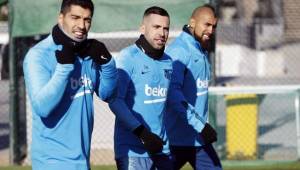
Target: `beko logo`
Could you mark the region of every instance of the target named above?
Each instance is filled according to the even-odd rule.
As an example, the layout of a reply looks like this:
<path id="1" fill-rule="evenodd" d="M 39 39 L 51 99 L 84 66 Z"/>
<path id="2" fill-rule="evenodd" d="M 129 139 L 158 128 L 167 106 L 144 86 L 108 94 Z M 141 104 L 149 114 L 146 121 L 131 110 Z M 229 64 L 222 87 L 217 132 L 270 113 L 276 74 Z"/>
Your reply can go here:
<path id="1" fill-rule="evenodd" d="M 88 78 L 86 74 L 85 74 L 78 79 L 71 78 L 70 81 L 71 88 L 74 90 L 77 90 L 79 88 L 78 92 L 73 96 L 71 96 L 71 99 L 74 99 L 85 95 L 86 94 L 92 94 L 93 92 L 93 86 L 92 81 L 89 77 Z M 85 88 L 82 88 L 83 87 Z"/>
<path id="2" fill-rule="evenodd" d="M 159 87 L 161 86 L 155 87 L 151 87 L 147 84 L 145 84 L 145 94 L 148 96 L 154 96 L 161 97 L 165 97 L 167 93 L 167 88 Z"/>
<path id="3" fill-rule="evenodd" d="M 198 78 L 196 82 L 197 88 L 208 88 L 209 81 L 207 80 L 201 80 Z"/>
<path id="4" fill-rule="evenodd" d="M 86 76 L 88 75 L 85 74 L 78 79 L 71 78 L 70 80 L 71 88 L 75 90 L 79 87 L 85 86 L 84 87 L 92 88 L 92 82 L 90 78 Z"/>

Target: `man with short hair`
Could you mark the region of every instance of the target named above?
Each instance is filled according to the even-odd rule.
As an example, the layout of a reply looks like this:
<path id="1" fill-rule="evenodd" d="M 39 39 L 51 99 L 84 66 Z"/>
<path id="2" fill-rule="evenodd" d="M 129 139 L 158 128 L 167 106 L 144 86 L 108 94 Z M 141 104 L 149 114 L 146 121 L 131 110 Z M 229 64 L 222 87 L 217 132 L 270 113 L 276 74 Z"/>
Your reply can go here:
<path id="1" fill-rule="evenodd" d="M 175 160 L 175 169 L 180 169 L 185 163 L 189 162 L 194 169 L 218 170 L 222 168 L 218 157 L 212 145 L 217 139 L 217 135 L 214 129 L 207 123 L 208 107 L 208 88 L 210 77 L 210 65 L 208 59 L 209 44 L 215 31 L 217 20 L 213 6 L 207 4 L 195 9 L 190 17 L 189 24 L 184 26 L 182 33 L 167 47 L 166 52 L 173 60 L 173 72 L 170 86 L 168 94 L 168 98 L 166 122 L 167 132 L 170 143 L 171 152 Z"/>
<path id="2" fill-rule="evenodd" d="M 92 0 L 63 0 L 60 13 L 58 17 L 58 24 L 54 26 L 50 35 L 30 49 L 25 58 L 23 65 L 26 88 L 28 93 L 32 109 L 32 134 L 31 157 L 33 170 L 90 170 L 90 149 L 93 126 L 93 97 L 94 91 L 103 101 L 108 101 L 114 96 L 117 79 L 117 70 L 113 59 L 103 43 L 93 39 L 87 39 L 88 32 L 91 26 L 94 7 Z"/>
<path id="3" fill-rule="evenodd" d="M 154 6 L 145 10 L 141 27 L 140 28 L 141 35 L 137 41 L 132 45 L 122 50 L 116 59 L 116 63 L 118 70 L 119 77 L 118 86 L 118 95 L 116 99 L 110 102 L 109 106 L 116 116 L 114 140 L 115 148 L 115 157 L 118 170 L 148 170 L 153 169 L 164 170 L 168 170 L 172 169 L 173 164 L 168 145 L 166 141 L 166 136 L 165 129 L 163 125 L 163 120 L 165 112 L 165 103 L 172 70 L 172 62 L 169 56 L 165 55 L 164 50 L 168 37 L 170 20 L 167 11 L 159 7 Z"/>

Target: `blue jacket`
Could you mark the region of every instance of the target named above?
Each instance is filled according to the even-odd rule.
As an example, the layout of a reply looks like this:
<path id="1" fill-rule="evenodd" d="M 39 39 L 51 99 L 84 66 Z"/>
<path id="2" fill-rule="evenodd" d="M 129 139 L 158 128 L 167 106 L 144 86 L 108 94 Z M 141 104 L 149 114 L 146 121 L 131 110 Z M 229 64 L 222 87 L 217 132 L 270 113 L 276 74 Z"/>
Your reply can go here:
<path id="1" fill-rule="evenodd" d="M 30 49 L 25 58 L 23 65 L 26 87 L 32 108 L 32 134 L 31 157 L 33 169 L 51 170 L 56 169 L 81 170 L 86 170 L 90 169 L 89 161 L 91 137 L 93 128 L 93 95 L 94 91 L 103 100 L 107 100 L 111 97 L 115 90 L 117 79 L 117 70 L 113 59 L 108 63 L 104 65 L 96 65 L 89 56 L 83 59 L 77 56 L 74 64 L 58 64 L 55 55 L 55 51 L 63 47 L 60 45 L 56 45 L 53 40 L 51 34 L 48 37 Z"/>
<path id="2" fill-rule="evenodd" d="M 173 60 L 173 71 L 172 78 L 169 90 L 168 103 L 168 111 L 166 119 L 167 132 L 171 145 L 184 146 L 202 146 L 201 138 L 199 134 L 202 130 L 207 120 L 208 104 L 208 86 L 210 78 L 210 65 L 208 61 L 208 53 L 201 46 L 199 42 L 195 40 L 195 38 L 188 33 L 184 31 L 167 47 L 166 52 Z"/>
<path id="3" fill-rule="evenodd" d="M 165 103 L 167 95 L 167 91 L 172 71 L 172 60 L 165 54 L 161 59 L 157 60 L 152 59 L 144 53 L 134 44 L 122 50 L 116 59 L 116 63 L 118 70 L 119 77 L 118 86 L 118 96 L 114 101 L 110 103 L 110 107 L 116 116 L 114 140 L 115 148 L 115 158 L 126 157 L 149 157 L 149 156 L 139 139 L 131 132 L 137 127 L 142 124 L 152 132 L 156 134 L 166 141 L 166 136 L 165 129 L 163 126 L 163 120 L 165 112 Z M 163 153 L 169 153 L 168 144 L 164 145 Z"/>

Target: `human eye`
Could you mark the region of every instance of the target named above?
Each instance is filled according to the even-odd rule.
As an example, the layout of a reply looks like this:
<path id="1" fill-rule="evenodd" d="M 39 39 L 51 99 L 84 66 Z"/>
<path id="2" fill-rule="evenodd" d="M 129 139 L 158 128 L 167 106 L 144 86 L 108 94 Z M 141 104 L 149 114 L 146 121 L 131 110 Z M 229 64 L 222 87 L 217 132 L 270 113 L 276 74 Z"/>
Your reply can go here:
<path id="1" fill-rule="evenodd" d="M 169 31 L 169 27 L 164 27 L 165 32 L 166 31 Z"/>
<path id="2" fill-rule="evenodd" d="M 155 25 L 153 26 L 155 29 L 159 29 L 161 27 L 159 25 Z"/>
<path id="3" fill-rule="evenodd" d="M 80 18 L 79 16 L 75 15 L 71 15 L 71 19 L 72 19 L 76 20 Z"/>
<path id="4" fill-rule="evenodd" d="M 91 18 L 86 18 L 85 21 L 90 24 L 91 22 Z"/>

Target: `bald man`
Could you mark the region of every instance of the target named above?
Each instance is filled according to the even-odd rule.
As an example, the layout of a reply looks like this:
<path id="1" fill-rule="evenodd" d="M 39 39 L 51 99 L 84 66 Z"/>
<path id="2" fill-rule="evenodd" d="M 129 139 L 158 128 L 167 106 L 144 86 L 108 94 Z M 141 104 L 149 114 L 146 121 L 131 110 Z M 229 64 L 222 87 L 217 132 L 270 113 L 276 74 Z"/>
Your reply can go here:
<path id="1" fill-rule="evenodd" d="M 182 33 L 167 47 L 166 52 L 173 60 L 173 72 L 168 93 L 167 112 L 165 122 L 167 129 L 167 133 L 170 143 L 171 152 L 175 159 L 175 169 L 180 169 L 187 161 L 194 169 L 217 170 L 222 169 L 219 159 L 212 145 L 217 139 L 216 131 L 207 123 L 208 115 L 208 88 L 210 77 L 210 64 L 208 60 L 208 49 L 217 24 L 217 20 L 214 8 L 208 4 L 195 9 L 190 17 L 189 24 L 184 26 Z"/>
<path id="2" fill-rule="evenodd" d="M 116 116 L 114 141 L 115 149 L 115 156 L 118 170 L 172 170 L 173 163 L 166 137 L 166 131 L 162 124 L 165 111 L 166 98 L 172 71 L 172 60 L 164 52 L 166 42 L 168 38 L 170 20 L 167 11 L 159 7 L 154 6 L 145 10 L 142 22 L 140 29 L 141 35 L 137 41 L 132 45 L 122 50 L 116 60 L 119 75 L 118 88 L 118 93 L 117 98 L 110 103 L 109 106 Z"/>

